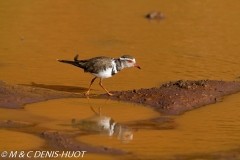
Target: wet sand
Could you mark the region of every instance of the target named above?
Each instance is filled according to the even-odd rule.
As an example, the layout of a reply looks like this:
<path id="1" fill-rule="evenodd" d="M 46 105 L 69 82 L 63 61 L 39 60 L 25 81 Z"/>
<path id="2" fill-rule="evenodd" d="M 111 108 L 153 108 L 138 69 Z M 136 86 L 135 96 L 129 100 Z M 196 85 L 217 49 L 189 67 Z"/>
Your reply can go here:
<path id="1" fill-rule="evenodd" d="M 109 97 L 112 99 L 130 102 L 137 103 L 147 106 L 149 106 L 159 112 L 170 115 L 177 115 L 181 114 L 186 111 L 194 109 L 204 105 L 215 103 L 220 101 L 223 96 L 229 95 L 240 91 L 240 82 L 230 82 L 213 80 L 209 80 L 187 81 L 180 80 L 175 82 L 169 82 L 164 84 L 158 88 L 156 87 L 148 89 L 144 89 L 124 91 L 117 91 L 111 92 L 115 95 L 113 97 Z M 107 95 L 103 95 L 104 98 L 109 98 Z"/>
<path id="2" fill-rule="evenodd" d="M 1 92 L 0 101 L 0 107 L 3 108 L 22 108 L 24 104 L 26 104 L 44 101 L 47 100 L 59 98 L 78 97 L 83 97 L 83 94 L 74 93 L 68 92 L 61 92 L 48 89 L 39 88 L 35 87 L 30 87 L 18 85 L 13 85 L 0 81 L 0 94 Z"/>

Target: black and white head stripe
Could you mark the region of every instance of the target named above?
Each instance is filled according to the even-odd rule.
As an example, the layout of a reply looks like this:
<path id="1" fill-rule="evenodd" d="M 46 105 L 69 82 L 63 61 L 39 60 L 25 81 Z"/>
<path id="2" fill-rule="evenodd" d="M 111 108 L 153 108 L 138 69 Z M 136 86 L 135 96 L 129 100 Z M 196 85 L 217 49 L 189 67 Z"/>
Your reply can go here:
<path id="1" fill-rule="evenodd" d="M 128 61 L 129 60 L 133 62 L 134 63 L 136 63 L 135 59 L 131 56 L 127 55 L 124 55 L 120 57 L 120 60 L 123 61 Z"/>
<path id="2" fill-rule="evenodd" d="M 132 56 L 126 55 L 124 55 L 120 57 L 120 60 L 133 60 L 134 58 Z"/>

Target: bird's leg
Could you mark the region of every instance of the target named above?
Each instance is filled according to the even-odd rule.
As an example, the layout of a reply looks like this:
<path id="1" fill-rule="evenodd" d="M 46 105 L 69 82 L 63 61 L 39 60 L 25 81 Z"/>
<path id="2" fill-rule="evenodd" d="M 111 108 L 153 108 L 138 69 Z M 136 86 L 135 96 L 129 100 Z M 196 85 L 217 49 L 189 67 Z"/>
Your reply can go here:
<path id="1" fill-rule="evenodd" d="M 98 108 L 99 115 L 101 115 L 101 107 Z"/>
<path id="2" fill-rule="evenodd" d="M 86 91 L 85 95 L 89 95 L 90 89 L 93 83 L 97 77 L 96 77 L 92 79 L 89 87 L 87 93 Z"/>
<path id="3" fill-rule="evenodd" d="M 101 107 L 100 105 L 98 109 L 99 111 L 99 115 L 101 115 Z M 105 104 L 109 101 L 109 97 L 105 102 L 104 104 Z M 114 94 L 109 93 L 112 95 Z"/>
<path id="4" fill-rule="evenodd" d="M 99 85 L 106 91 L 109 96 L 113 96 L 113 94 L 112 94 L 105 89 L 102 84 L 102 79 L 100 77 L 100 80 Z"/>

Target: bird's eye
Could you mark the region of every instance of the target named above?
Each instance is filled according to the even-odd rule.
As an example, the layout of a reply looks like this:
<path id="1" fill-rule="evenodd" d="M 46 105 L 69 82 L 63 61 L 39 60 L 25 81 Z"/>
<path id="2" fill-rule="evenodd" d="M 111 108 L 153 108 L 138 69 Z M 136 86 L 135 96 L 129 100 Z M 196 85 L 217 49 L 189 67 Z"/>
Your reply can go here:
<path id="1" fill-rule="evenodd" d="M 132 63 L 132 60 L 126 60 L 130 63 Z"/>

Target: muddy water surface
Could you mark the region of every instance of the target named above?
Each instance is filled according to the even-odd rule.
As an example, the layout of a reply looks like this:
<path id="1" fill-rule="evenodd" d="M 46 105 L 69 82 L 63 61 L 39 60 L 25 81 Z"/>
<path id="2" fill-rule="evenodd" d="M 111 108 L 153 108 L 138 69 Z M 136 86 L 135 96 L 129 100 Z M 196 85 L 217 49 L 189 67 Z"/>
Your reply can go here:
<path id="1" fill-rule="evenodd" d="M 44 140 L 40 139 L 40 138 L 33 135 L 28 134 L 26 133 L 22 133 L 10 131 L 4 130 L 0 130 L 1 134 L 0 140 L 2 145 L 1 144 L 0 150 L 3 151 L 21 150 L 29 150 L 36 149 L 40 148 L 44 143 Z"/>
<path id="2" fill-rule="evenodd" d="M 76 91 L 83 92 L 89 85 L 92 76 L 75 67 L 59 63 L 55 59 L 71 59 L 77 54 L 83 59 L 103 55 L 111 57 L 119 57 L 125 53 L 135 57 L 142 70 L 134 68 L 124 70 L 112 78 L 103 80 L 103 84 L 110 90 L 127 90 L 158 86 L 163 82 L 181 79 L 212 79 L 235 80 L 240 76 L 239 65 L 240 37 L 239 33 L 240 23 L 239 1 L 211 1 L 203 0 L 190 1 L 154 0 L 150 2 L 145 0 L 141 1 L 134 0 L 110 1 L 103 0 L 97 1 L 79 1 L 75 0 L 67 1 L 35 1 L 1 0 L 0 5 L 0 79 L 13 84 L 24 84 L 52 89 L 67 90 L 71 87 L 76 87 Z M 96 145 L 108 145 L 130 151 L 137 155 L 154 156 L 169 156 L 180 153 L 188 154 L 202 152 L 229 150 L 240 146 L 239 138 L 239 110 L 240 106 L 238 93 L 232 97 L 227 97 L 223 103 L 219 103 L 184 114 L 174 119 L 178 124 L 178 128 L 171 130 L 140 130 L 134 134 L 134 138 L 130 143 L 122 144 L 115 138 L 110 139 L 106 136 L 92 135 L 78 138 L 81 140 Z M 0 119 L 11 119 L 31 121 L 48 128 L 72 130 L 73 128 L 56 125 L 60 123 L 64 123 L 73 118 L 79 119 L 86 118 L 92 114 L 85 100 L 70 100 L 57 100 L 29 105 L 23 110 L 11 110 L 1 109 Z M 123 103 L 119 104 L 114 102 L 108 102 L 102 112 L 120 123 L 153 117 L 157 114 L 150 110 Z M 163 21 L 156 20 L 150 21 L 144 18 L 145 14 L 154 10 L 162 11 L 166 17 Z M 104 92 L 97 83 L 93 85 L 92 95 Z M 101 100 L 94 100 L 95 108 L 105 103 Z M 10 144 L 2 139 L 0 143 Z M 31 148 L 31 144 L 25 145 Z M 0 133 L 5 135 L 5 131 Z"/>

